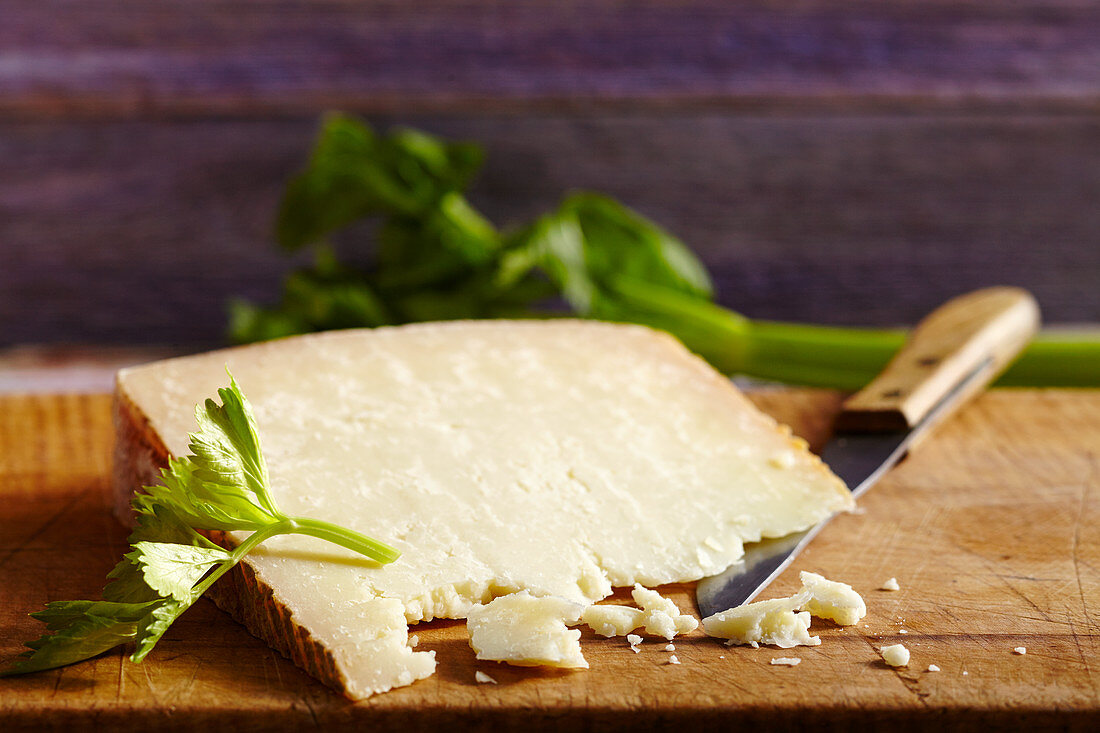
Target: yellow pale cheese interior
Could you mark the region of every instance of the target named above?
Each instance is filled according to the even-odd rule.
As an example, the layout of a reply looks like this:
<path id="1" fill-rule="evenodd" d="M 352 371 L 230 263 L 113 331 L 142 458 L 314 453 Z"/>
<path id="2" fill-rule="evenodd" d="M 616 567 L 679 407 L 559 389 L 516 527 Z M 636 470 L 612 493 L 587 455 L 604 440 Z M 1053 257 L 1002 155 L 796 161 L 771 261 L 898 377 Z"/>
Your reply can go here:
<path id="1" fill-rule="evenodd" d="M 612 587 L 693 580 L 722 570 L 742 555 L 742 542 L 802 530 L 852 503 L 848 490 L 819 461 L 752 405 L 724 378 L 669 337 L 641 327 L 565 320 L 544 322 L 456 322 L 317 334 L 153 363 L 118 373 L 120 394 L 138 409 L 172 455 L 186 454 L 194 407 L 227 383 L 227 365 L 254 407 L 275 498 L 285 513 L 335 521 L 391 544 L 404 554 L 384 568 L 308 537 L 278 537 L 266 543 L 247 561 L 316 640 L 337 649 L 336 660 L 348 680 L 362 679 L 357 697 L 430 674 L 428 660 L 410 656 L 388 682 L 371 679 L 372 653 L 356 652 L 348 637 L 367 644 L 380 612 L 368 609 L 374 597 L 397 600 L 410 624 L 435 617 L 463 617 L 473 605 L 519 589 L 587 603 L 608 596 Z"/>

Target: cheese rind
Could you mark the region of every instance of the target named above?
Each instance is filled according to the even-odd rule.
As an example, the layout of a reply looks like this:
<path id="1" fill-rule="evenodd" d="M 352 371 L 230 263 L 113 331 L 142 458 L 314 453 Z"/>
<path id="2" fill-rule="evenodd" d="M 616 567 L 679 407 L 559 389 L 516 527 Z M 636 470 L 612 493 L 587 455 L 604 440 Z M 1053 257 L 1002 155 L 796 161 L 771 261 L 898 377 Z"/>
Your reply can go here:
<path id="1" fill-rule="evenodd" d="M 382 567 L 304 536 L 275 537 L 244 561 L 261 594 L 222 601 L 252 619 L 269 595 L 277 610 L 268 614 L 304 631 L 310 645 L 285 642 L 282 623 L 254 629 L 316 674 L 351 691 L 376 687 L 346 682 L 346 673 L 367 661 L 335 657 L 341 630 L 368 622 L 359 606 L 340 606 L 340 588 L 361 587 L 366 596 L 398 600 L 407 622 L 463 616 L 476 605 L 521 588 L 586 604 L 609 595 L 611 587 L 686 581 L 716 573 L 740 558 L 743 542 L 804 529 L 852 503 L 842 483 L 770 418 L 759 413 L 727 381 L 669 337 L 641 327 L 561 320 L 553 322 L 460 322 L 310 335 L 160 362 L 121 371 L 117 379 L 118 429 L 116 488 L 119 505 L 170 456 L 187 453 L 187 433 L 194 429 L 193 407 L 224 385 L 227 365 L 253 404 L 275 499 L 286 513 L 337 522 L 394 545 L 403 553 L 398 562 Z M 309 660 L 319 656 L 340 667 L 332 675 Z M 768 459 L 791 453 L 780 471 Z"/>
<path id="2" fill-rule="evenodd" d="M 588 668 L 579 643 L 581 632 L 566 626 L 579 621 L 583 608 L 578 604 L 557 597 L 536 597 L 525 591 L 498 598 L 485 605 L 472 608 L 466 618 L 470 644 L 479 660 L 504 662 L 519 666 L 545 666 L 569 668 Z"/>

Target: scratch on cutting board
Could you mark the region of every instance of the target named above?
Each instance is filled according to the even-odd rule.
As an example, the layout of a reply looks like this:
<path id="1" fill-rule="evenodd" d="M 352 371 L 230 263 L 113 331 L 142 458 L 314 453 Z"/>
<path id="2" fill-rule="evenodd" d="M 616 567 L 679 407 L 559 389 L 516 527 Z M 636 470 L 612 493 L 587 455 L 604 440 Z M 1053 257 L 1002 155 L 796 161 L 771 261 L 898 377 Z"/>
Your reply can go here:
<path id="1" fill-rule="evenodd" d="M 117 654 L 118 666 L 118 678 L 116 688 L 116 701 L 121 700 L 124 692 L 125 678 L 124 670 L 125 660 L 125 654 Z"/>
<path id="2" fill-rule="evenodd" d="M 1089 473 L 1082 485 L 1082 489 L 1074 524 L 1072 549 L 1071 553 L 1082 610 L 1087 623 L 1092 627 L 1092 620 L 1089 613 L 1087 600 L 1081 579 L 1079 551 L 1082 520 L 1088 505 L 1088 499 L 1091 486 L 1096 480 L 1098 472 L 1095 454 L 1089 453 L 1088 460 L 1090 468 Z"/>
<path id="3" fill-rule="evenodd" d="M 1097 462 L 1094 454 L 1088 453 L 1088 459 L 1090 467 L 1089 473 L 1082 485 L 1082 490 L 1074 525 L 1072 548 L 1071 554 L 1082 611 L 1090 632 L 1094 628 L 1088 609 L 1088 605 L 1081 578 L 1079 552 L 1082 519 L 1086 511 L 1088 498 L 1091 487 L 1097 476 Z M 1097 699 L 1097 689 L 1087 655 L 1082 648 L 1076 626 L 1071 619 L 1070 628 L 1077 651 L 1088 677 L 1093 699 Z"/>
<path id="4" fill-rule="evenodd" d="M 140 666 L 147 680 L 149 692 L 155 704 L 159 707 L 161 704 L 160 696 L 149 670 L 149 665 L 141 664 Z"/>

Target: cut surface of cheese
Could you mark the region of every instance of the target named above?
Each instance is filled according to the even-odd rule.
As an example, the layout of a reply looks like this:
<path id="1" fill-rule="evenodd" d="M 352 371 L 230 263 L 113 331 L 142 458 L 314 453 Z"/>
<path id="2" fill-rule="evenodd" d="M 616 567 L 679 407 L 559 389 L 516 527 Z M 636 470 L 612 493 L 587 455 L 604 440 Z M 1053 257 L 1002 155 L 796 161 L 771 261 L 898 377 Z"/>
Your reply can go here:
<path id="1" fill-rule="evenodd" d="M 438 617 L 462 618 L 475 605 L 524 589 L 585 604 L 609 596 L 612 586 L 651 585 L 694 580 L 721 571 L 742 555 L 742 543 L 802 530 L 853 504 L 848 490 L 787 431 L 758 411 L 725 379 L 667 335 L 636 326 L 560 320 L 544 322 L 454 322 L 309 335 L 158 362 L 120 371 L 117 381 L 116 487 L 120 504 L 171 455 L 185 455 L 195 406 L 225 384 L 228 366 L 253 406 L 274 496 L 284 513 L 336 522 L 393 545 L 403 553 L 399 561 L 383 567 L 305 536 L 278 537 L 264 544 L 244 562 L 295 627 L 334 658 L 336 684 L 356 696 L 381 684 L 352 682 L 376 657 L 343 650 L 344 632 L 373 622 L 367 597 L 395 600 L 409 624 Z M 344 604 L 349 587 L 361 603 Z M 270 637 L 283 632 L 260 628 L 257 633 Z"/>
<path id="2" fill-rule="evenodd" d="M 568 668 L 588 668 L 579 643 L 581 632 L 566 626 L 579 621 L 583 609 L 581 605 L 556 597 L 536 597 L 525 591 L 496 598 L 488 604 L 470 609 L 467 618 L 470 645 L 475 651 L 478 659 L 503 662 L 519 666 L 544 666 Z"/>

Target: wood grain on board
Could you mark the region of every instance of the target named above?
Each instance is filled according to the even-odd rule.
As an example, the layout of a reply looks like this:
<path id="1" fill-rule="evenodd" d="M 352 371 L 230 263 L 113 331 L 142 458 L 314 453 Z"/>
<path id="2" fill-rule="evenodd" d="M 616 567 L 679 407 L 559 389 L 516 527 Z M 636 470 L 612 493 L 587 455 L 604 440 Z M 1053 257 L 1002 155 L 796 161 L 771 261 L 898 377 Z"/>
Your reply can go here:
<path id="1" fill-rule="evenodd" d="M 259 729 L 322 725 L 338 730 L 548 729 L 565 725 L 595 729 L 666 729 L 692 725 L 770 724 L 792 728 L 845 729 L 856 724 L 890 724 L 901 729 L 1026 727 L 1094 730 L 1100 720 L 1100 681 L 1090 666 L 1100 650 L 1100 392 L 998 391 L 984 396 L 956 416 L 862 500 L 861 512 L 837 518 L 768 593 L 791 592 L 802 568 L 851 583 L 868 601 L 869 615 L 859 627 L 841 628 L 818 622 L 822 646 L 789 650 L 728 648 L 697 633 L 675 642 L 681 666 L 666 665 L 665 642 L 646 641 L 635 656 L 622 640 L 581 639 L 592 669 L 581 672 L 540 672 L 475 661 L 461 622 L 437 622 L 414 629 L 423 648 L 436 650 L 440 664 L 435 677 L 355 705 L 321 686 L 203 600 L 187 612 L 142 665 L 128 664 L 120 650 L 63 670 L 0 680 L 0 727 L 63 730 L 92 725 L 118 730 Z M 107 395 L 0 397 L 0 645 L 0 662 L 8 662 L 41 628 L 24 614 L 49 600 L 94 596 L 125 546 L 125 530 L 109 516 L 108 480 L 111 433 Z M 752 399 L 817 445 L 825 438 L 840 398 L 831 392 L 757 391 Z M 877 647 L 898 641 L 913 650 L 909 668 L 889 669 L 879 659 Z M 680 605 L 692 607 L 689 586 L 668 588 Z M 771 666 L 775 656 L 801 656 L 796 668 Z M 891 575 L 899 578 L 900 592 L 876 590 Z M 499 684 L 476 684 L 474 671 L 488 672 Z M 943 671 L 924 672 L 931 662 Z"/>

